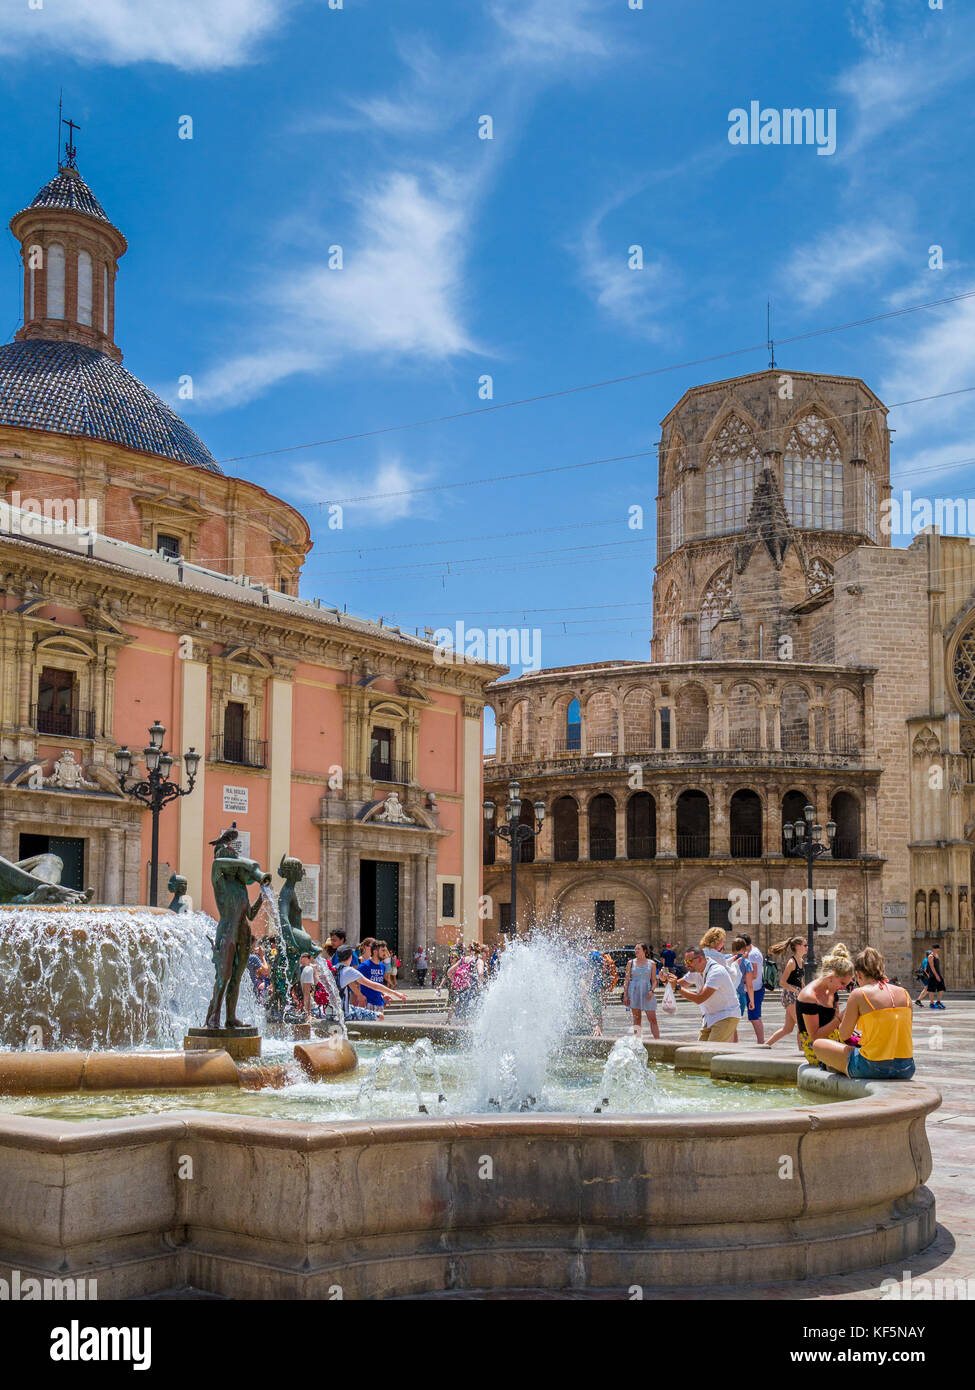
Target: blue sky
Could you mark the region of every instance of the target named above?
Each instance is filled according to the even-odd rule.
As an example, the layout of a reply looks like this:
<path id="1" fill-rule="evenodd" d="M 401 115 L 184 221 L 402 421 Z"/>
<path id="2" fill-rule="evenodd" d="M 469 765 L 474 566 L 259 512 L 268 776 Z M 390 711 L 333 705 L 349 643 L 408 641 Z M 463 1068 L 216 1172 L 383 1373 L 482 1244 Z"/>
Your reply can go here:
<path id="1" fill-rule="evenodd" d="M 961 0 L 865 0 L 852 4 L 643 0 L 458 0 L 255 0 L 47 0 L 35 11 L 24 2 L 0 10 L 0 68 L 6 137 L 0 149 L 7 218 L 54 173 L 57 96 L 80 126 L 79 167 L 130 244 L 118 285 L 117 337 L 129 368 L 182 411 L 226 468 L 269 487 L 307 512 L 317 541 L 301 591 L 407 627 L 506 624 L 541 628 L 544 666 L 648 655 L 656 456 L 481 486 L 441 486 L 653 450 L 660 419 L 688 386 L 765 367 L 765 351 L 478 416 L 280 454 L 264 452 L 477 409 L 479 378 L 491 374 L 496 404 L 762 344 L 770 294 L 778 339 L 975 289 L 970 250 L 975 12 Z M 975 386 L 975 300 L 967 300 L 779 349 L 781 367 L 860 375 L 889 403 Z M 895 482 L 919 493 L 971 493 L 975 468 L 945 468 L 974 455 L 975 392 L 893 410 Z M 729 144 L 729 111 L 755 100 L 765 107 L 836 108 L 837 150 Z M 20 272 L 9 232 L 0 327 L 8 340 L 20 320 Z M 328 530 L 323 502 L 367 496 L 345 506 L 343 530 Z M 192 375 L 195 400 L 176 402 L 177 380 Z M 647 511 L 643 532 L 627 525 L 634 503 Z M 643 246 L 644 269 L 627 268 L 630 246 Z M 943 246 L 944 269 L 929 269 L 929 246 Z M 193 140 L 177 138 L 183 115 L 193 117 Z M 328 269 L 332 245 L 343 247 L 343 269 Z M 483 115 L 493 118 L 493 140 L 477 138 Z"/>

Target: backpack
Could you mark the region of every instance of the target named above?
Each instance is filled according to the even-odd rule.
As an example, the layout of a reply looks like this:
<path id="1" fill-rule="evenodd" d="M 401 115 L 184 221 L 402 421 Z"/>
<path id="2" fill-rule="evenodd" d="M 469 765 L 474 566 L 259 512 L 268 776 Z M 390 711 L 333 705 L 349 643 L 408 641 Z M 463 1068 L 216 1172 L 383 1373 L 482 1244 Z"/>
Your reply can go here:
<path id="1" fill-rule="evenodd" d="M 778 986 L 779 972 L 777 965 L 771 958 L 766 958 L 763 968 L 762 981 L 763 987 L 769 990 L 773 990 Z"/>

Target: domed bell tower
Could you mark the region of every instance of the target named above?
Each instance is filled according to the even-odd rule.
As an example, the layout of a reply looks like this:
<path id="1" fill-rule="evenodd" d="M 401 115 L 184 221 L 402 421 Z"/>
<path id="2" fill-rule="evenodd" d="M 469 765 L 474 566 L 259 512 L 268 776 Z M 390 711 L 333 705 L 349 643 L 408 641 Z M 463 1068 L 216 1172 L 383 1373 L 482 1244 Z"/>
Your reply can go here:
<path id="1" fill-rule="evenodd" d="M 24 277 L 24 325 L 15 335 L 17 340 L 35 339 L 63 341 L 85 345 L 120 361 L 123 355 L 114 342 L 115 282 L 119 259 L 127 249 L 126 239 L 110 220 L 77 169 L 73 122 L 64 122 L 70 128 L 63 161 L 56 177 L 41 190 L 29 206 L 14 216 L 9 227 L 20 243 Z"/>

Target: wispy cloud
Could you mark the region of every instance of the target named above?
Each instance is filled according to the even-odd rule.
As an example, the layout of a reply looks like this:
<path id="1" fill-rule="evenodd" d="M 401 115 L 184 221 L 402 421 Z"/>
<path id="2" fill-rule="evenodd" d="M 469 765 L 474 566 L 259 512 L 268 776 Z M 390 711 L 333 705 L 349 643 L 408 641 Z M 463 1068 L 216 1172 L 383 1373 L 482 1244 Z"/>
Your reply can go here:
<path id="1" fill-rule="evenodd" d="M 852 221 L 822 233 L 808 244 L 795 248 L 779 276 L 783 290 L 805 308 L 819 307 L 850 287 L 872 288 L 883 272 L 906 257 L 905 237 L 887 221 L 872 220 Z"/>
<path id="2" fill-rule="evenodd" d="M 475 204 L 467 182 L 440 168 L 422 177 L 412 173 L 393 173 L 355 194 L 352 221 L 347 237 L 321 232 L 317 239 L 303 241 L 303 250 L 315 244 L 323 248 L 298 269 L 281 274 L 262 292 L 275 311 L 273 323 L 262 335 L 266 347 L 233 356 L 197 379 L 196 402 L 206 408 L 242 404 L 291 374 L 319 370 L 352 354 L 374 354 L 437 361 L 477 350 L 466 321 L 465 260 L 471 243 L 470 224 Z M 329 246 L 341 246 L 343 268 L 329 268 Z"/>
<path id="3" fill-rule="evenodd" d="M 607 8 L 596 0 L 497 0 L 490 7 L 490 13 L 504 36 L 506 60 L 532 64 L 552 62 L 560 63 L 572 58 L 605 57 L 611 49 L 598 15 Z"/>
<path id="4" fill-rule="evenodd" d="M 143 62 L 159 63 L 189 71 L 215 70 L 240 65 L 257 57 L 261 44 L 294 8 L 294 0 L 59 0 L 50 0 L 42 8 L 29 8 L 26 1 L 5 4 L 0 11 L 0 53 L 9 58 L 25 58 L 40 50 L 68 56 L 74 60 L 118 66 Z"/>
<path id="5" fill-rule="evenodd" d="M 362 525 L 387 525 L 407 518 L 434 515 L 434 505 L 430 494 L 385 496 L 424 486 L 435 477 L 435 468 L 413 466 L 397 453 L 382 455 L 371 470 L 342 471 L 316 461 L 306 461 L 296 465 L 284 487 L 295 501 L 318 506 L 324 521 L 326 507 L 340 501 L 345 515 Z M 356 556 L 346 556 L 352 569 L 357 567 Z M 366 498 L 362 501 L 342 502 L 342 498 Z M 333 536 L 341 535 L 341 531 L 332 531 Z"/>

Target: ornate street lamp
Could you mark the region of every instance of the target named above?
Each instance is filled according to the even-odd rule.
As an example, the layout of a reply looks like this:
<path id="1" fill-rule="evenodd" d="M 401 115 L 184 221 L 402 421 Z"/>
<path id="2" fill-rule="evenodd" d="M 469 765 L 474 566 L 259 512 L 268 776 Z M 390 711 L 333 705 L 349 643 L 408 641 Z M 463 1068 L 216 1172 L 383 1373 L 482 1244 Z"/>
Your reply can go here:
<path id="1" fill-rule="evenodd" d="M 126 745 L 117 749 L 114 756 L 116 773 L 123 793 L 130 795 L 146 804 L 152 813 L 152 837 L 149 894 L 149 905 L 158 906 L 159 816 L 162 808 L 170 801 L 193 792 L 201 757 L 192 746 L 182 757 L 189 784 L 185 788 L 170 779 L 175 758 L 162 747 L 166 729 L 157 719 L 148 731 L 150 740 L 143 753 L 147 776 L 140 780 L 137 772 L 130 782 L 133 765 L 133 754 Z"/>
<path id="2" fill-rule="evenodd" d="M 509 783 L 508 793 L 509 798 L 505 814 L 507 823 L 493 828 L 496 810 L 495 802 L 489 798 L 483 802 L 483 811 L 486 828 L 488 833 L 509 843 L 511 863 L 511 914 L 509 928 L 510 934 L 517 935 L 517 870 L 522 843 L 540 834 L 545 815 L 545 805 L 541 799 L 534 802 L 535 826 L 521 822 L 521 808 L 520 787 L 515 779 Z"/>
<path id="3" fill-rule="evenodd" d="M 826 842 L 822 838 L 822 826 L 814 821 L 815 811 L 812 805 L 806 804 L 802 818 L 783 825 L 784 848 L 787 855 L 805 859 L 807 866 L 807 952 L 804 967 L 804 982 L 809 983 L 815 978 L 816 968 L 814 937 L 814 919 L 812 867 L 815 860 L 832 852 L 832 847 L 837 828 L 835 822 L 829 821 L 826 826 Z"/>

